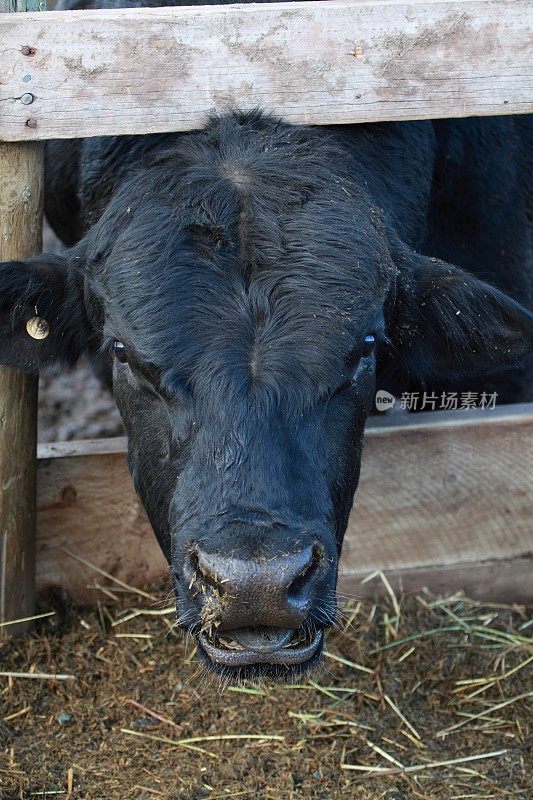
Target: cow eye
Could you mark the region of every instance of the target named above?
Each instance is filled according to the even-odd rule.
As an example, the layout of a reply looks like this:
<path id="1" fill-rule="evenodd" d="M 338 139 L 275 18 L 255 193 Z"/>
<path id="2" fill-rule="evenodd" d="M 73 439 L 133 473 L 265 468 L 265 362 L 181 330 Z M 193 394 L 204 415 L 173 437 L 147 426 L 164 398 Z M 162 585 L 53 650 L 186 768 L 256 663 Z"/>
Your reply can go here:
<path id="1" fill-rule="evenodd" d="M 117 340 L 113 340 L 113 353 L 119 362 L 123 363 L 127 363 L 128 359 L 125 347 L 123 343 Z"/>
<path id="2" fill-rule="evenodd" d="M 376 345 L 376 340 L 375 335 L 371 334 L 366 336 L 364 342 L 362 350 L 362 355 L 363 357 L 371 355 L 375 349 Z"/>

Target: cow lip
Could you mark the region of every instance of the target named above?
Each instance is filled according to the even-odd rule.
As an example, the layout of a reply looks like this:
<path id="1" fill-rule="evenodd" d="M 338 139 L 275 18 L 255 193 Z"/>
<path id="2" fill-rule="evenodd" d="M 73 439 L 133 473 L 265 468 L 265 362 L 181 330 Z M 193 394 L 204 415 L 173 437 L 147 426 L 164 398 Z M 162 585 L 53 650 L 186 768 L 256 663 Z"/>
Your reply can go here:
<path id="1" fill-rule="evenodd" d="M 237 667 L 258 664 L 280 665 L 288 667 L 306 662 L 313 658 L 321 646 L 323 638 L 323 630 L 315 633 L 310 642 L 300 647 L 284 647 L 271 652 L 258 652 L 242 649 L 236 650 L 226 649 L 218 646 L 203 633 L 199 634 L 198 639 L 201 648 L 211 661 L 216 665 Z"/>

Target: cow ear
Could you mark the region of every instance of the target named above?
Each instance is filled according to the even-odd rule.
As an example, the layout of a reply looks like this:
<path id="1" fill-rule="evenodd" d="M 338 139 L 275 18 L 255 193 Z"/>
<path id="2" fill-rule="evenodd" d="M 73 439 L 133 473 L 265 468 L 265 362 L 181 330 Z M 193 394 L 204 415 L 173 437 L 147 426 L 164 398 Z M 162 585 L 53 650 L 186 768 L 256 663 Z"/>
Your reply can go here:
<path id="1" fill-rule="evenodd" d="M 424 256 L 402 247 L 395 259 L 398 269 L 396 295 L 389 321 L 389 335 L 409 374 L 422 381 L 433 378 L 454 379 L 466 373 L 489 373 L 516 365 L 533 351 L 533 313 L 500 291 L 459 268 L 435 258 Z"/>
<path id="2" fill-rule="evenodd" d="M 0 364 L 23 371 L 35 372 L 52 365 L 72 366 L 87 347 L 90 339 L 83 299 L 82 280 L 69 269 L 66 256 L 43 254 L 26 261 L 15 261 L 0 263 Z"/>

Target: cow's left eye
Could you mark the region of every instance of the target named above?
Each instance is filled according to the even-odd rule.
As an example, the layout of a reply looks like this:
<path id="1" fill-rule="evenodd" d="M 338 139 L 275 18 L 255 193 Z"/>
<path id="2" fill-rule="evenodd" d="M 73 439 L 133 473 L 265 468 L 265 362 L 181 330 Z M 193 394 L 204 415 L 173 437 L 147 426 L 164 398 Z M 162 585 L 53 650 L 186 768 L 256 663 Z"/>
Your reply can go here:
<path id="1" fill-rule="evenodd" d="M 370 334 L 365 337 L 364 344 L 362 350 L 362 357 L 368 356 L 375 350 L 376 344 L 376 337 L 372 334 Z"/>
<path id="2" fill-rule="evenodd" d="M 128 359 L 125 347 L 123 343 L 117 340 L 113 340 L 113 353 L 119 362 L 123 363 L 127 363 Z"/>

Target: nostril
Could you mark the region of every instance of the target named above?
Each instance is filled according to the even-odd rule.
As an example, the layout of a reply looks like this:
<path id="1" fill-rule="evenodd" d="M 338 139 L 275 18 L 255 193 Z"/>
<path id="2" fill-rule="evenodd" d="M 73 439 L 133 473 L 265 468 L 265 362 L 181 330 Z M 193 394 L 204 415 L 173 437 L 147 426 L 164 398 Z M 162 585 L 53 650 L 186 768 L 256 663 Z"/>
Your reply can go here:
<path id="1" fill-rule="evenodd" d="M 193 547 L 189 554 L 190 578 L 189 589 L 198 588 L 205 591 L 205 588 L 211 588 L 220 598 L 225 592 L 224 584 L 228 581 L 218 575 L 216 569 L 202 561 L 201 557 L 197 549 Z"/>
<path id="2" fill-rule="evenodd" d="M 314 545 L 311 557 L 308 562 L 289 585 L 286 596 L 290 604 L 298 607 L 307 606 L 311 599 L 311 594 L 310 590 L 314 581 L 312 581 L 319 568 L 324 556 L 323 549 L 318 545 Z"/>

